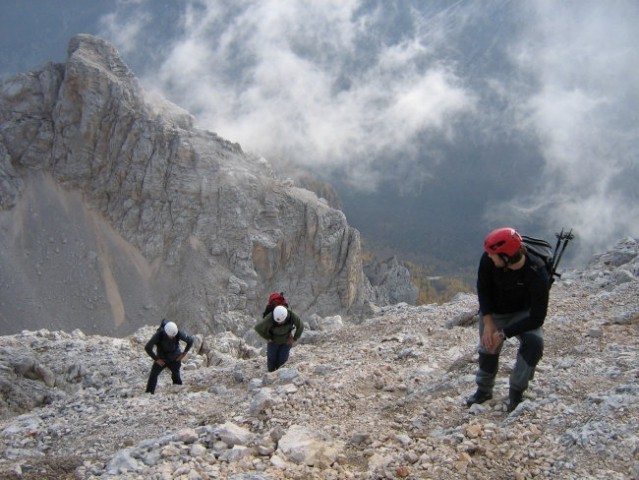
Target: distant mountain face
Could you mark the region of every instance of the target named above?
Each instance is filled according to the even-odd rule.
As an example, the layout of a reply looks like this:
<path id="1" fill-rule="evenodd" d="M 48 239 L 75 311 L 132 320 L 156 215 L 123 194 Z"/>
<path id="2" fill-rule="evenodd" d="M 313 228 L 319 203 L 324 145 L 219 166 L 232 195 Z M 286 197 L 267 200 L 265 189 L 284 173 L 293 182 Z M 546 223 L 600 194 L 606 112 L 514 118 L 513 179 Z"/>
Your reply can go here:
<path id="1" fill-rule="evenodd" d="M 226 330 L 245 332 L 259 316 L 269 293 L 282 290 L 299 314 L 316 313 L 320 315 L 355 312 L 371 294 L 362 270 L 358 232 L 349 226 L 344 215 L 310 192 L 274 176 L 269 163 L 208 131 L 196 129 L 189 114 L 161 98 L 149 98 L 111 44 L 90 35 L 79 35 L 70 40 L 68 61 L 9 78 L 0 84 L 0 234 L 1 244 L 0 333 L 40 328 L 81 329 L 88 332 L 121 335 L 168 317 L 187 327 L 206 332 Z"/>

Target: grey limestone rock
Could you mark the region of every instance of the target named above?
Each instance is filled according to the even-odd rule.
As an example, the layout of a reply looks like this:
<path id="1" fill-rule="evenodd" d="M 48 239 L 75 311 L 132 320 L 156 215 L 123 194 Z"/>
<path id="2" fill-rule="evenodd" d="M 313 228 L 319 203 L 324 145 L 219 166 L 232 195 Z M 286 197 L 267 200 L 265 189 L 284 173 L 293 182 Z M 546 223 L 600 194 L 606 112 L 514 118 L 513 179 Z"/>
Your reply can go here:
<path id="1" fill-rule="evenodd" d="M 329 206 L 315 194 L 277 178 L 266 160 L 243 152 L 239 145 L 195 127 L 193 117 L 179 107 L 145 93 L 112 44 L 84 33 L 70 40 L 66 64 L 47 63 L 41 70 L 8 78 L 0 86 L 0 239 L 5 249 L 0 259 L 2 271 L 17 272 L 10 278 L 3 278 L 0 299 L 4 306 L 0 320 L 0 333 L 15 333 L 24 328 L 48 328 L 125 335 L 168 316 L 192 331 L 206 333 L 227 330 L 241 334 L 253 325 L 271 291 L 285 291 L 300 314 L 345 315 L 361 306 L 372 293 L 362 270 L 359 233 L 349 225 L 343 213 Z"/>
<path id="2" fill-rule="evenodd" d="M 0 336 L 0 478 L 30 478 L 44 472 L 86 480 L 109 477 L 134 480 L 150 478 L 324 479 L 421 478 L 445 479 L 532 478 L 538 479 L 581 478 L 621 479 L 638 477 L 639 359 L 636 339 L 639 283 L 636 279 L 600 286 L 596 274 L 609 272 L 591 264 L 586 271 L 568 271 L 552 287 L 548 316 L 544 325 L 545 353 L 518 409 L 507 413 L 509 373 L 517 355 L 518 341 L 510 338 L 504 346 L 492 399 L 468 409 L 464 400 L 475 390 L 477 325 L 462 320 L 477 308 L 476 295 L 464 294 L 442 305 L 413 306 L 402 304 L 384 307 L 358 324 L 327 330 L 312 330 L 316 341 L 295 346 L 285 367 L 269 374 L 263 352 L 257 357 L 245 355 L 245 340 L 229 332 L 205 336 L 184 361 L 183 386 L 173 386 L 168 371 L 161 374 L 155 396 L 144 392 L 151 362 L 142 345 L 157 327 L 151 324 L 124 338 L 42 330 Z M 48 387 L 33 366 L 44 365 L 55 375 L 55 385 Z M 611 269 L 629 271 L 639 248 L 626 246 L 633 255 Z M 219 360 L 211 364 L 199 360 L 205 356 Z M 614 249 L 607 257 L 619 258 Z"/>
<path id="3" fill-rule="evenodd" d="M 411 305 L 415 305 L 419 293 L 417 287 L 411 283 L 409 270 L 394 256 L 382 262 L 373 262 L 364 266 L 364 271 L 372 286 L 374 293 L 374 301 L 379 305 L 385 305 L 401 303 L 403 302 Z"/>

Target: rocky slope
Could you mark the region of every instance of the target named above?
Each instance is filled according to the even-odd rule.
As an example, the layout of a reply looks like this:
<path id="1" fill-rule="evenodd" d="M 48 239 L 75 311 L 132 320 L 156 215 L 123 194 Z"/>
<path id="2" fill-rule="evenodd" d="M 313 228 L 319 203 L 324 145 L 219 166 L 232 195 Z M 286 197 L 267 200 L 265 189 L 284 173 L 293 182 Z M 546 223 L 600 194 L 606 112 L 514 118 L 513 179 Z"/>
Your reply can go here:
<path id="1" fill-rule="evenodd" d="M 509 369 L 513 364 L 517 341 L 511 339 L 504 350 L 494 400 L 467 410 L 463 399 L 474 390 L 476 326 L 472 319 L 477 306 L 474 295 L 461 295 L 448 304 L 413 307 L 401 304 L 381 309 L 359 325 L 342 326 L 338 318 L 315 319 L 284 369 L 267 375 L 261 345 L 250 331 L 240 338 L 232 334 L 198 335 L 197 347 L 184 366 L 184 386 L 172 388 L 167 372 L 161 375 L 156 396 L 143 393 L 150 363 L 142 348 L 155 326 L 146 326 L 127 338 L 86 336 L 81 332 L 30 331 L 0 338 L 0 389 L 3 404 L 0 425 L 0 477 L 10 479 L 204 479 L 225 478 L 237 480 L 316 479 L 616 479 L 639 478 L 639 360 L 636 337 L 639 332 L 639 241 L 627 238 L 611 251 L 597 257 L 583 270 L 566 272 L 552 289 L 544 357 L 523 403 L 511 414 L 504 412 Z"/>
<path id="2" fill-rule="evenodd" d="M 70 40 L 67 61 L 3 80 L 0 90 L 0 333 L 15 333 L 25 328 L 59 330 L 81 328 L 84 332 L 122 336 L 166 316 L 202 331 L 244 331 L 263 307 L 265 297 L 277 290 L 296 298 L 295 307 L 304 314 L 352 314 L 367 303 L 370 288 L 362 271 L 359 233 L 349 226 L 343 213 L 329 206 L 328 201 L 276 174 L 266 159 L 243 152 L 240 146 L 194 126 L 194 120 L 187 112 L 142 90 L 112 45 L 90 35 L 79 35 Z"/>

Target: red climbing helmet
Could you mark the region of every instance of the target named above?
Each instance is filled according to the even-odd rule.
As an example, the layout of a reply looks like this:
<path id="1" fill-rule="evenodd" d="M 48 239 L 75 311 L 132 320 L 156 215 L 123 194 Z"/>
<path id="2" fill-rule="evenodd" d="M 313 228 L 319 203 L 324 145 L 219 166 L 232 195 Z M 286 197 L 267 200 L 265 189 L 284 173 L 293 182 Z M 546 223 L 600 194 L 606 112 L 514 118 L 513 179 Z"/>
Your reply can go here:
<path id="1" fill-rule="evenodd" d="M 520 250 L 522 239 L 519 233 L 513 228 L 506 227 L 504 228 L 499 228 L 491 232 L 486 238 L 484 242 L 485 251 L 490 254 L 504 254 L 510 257 L 516 254 Z"/>

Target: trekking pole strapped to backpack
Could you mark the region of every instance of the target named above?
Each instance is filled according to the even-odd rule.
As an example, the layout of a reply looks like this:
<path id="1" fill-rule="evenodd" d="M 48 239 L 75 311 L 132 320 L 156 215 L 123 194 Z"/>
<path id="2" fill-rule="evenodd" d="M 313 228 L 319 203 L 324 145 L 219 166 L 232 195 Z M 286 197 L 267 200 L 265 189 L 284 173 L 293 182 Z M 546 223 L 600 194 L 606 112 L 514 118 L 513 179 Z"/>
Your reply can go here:
<path id="1" fill-rule="evenodd" d="M 553 268 L 553 272 L 555 272 L 558 265 L 569 241 L 575 238 L 571 229 L 565 234 L 563 228 L 559 234 L 555 234 L 557 238 L 557 243 L 553 255 L 552 262 Z M 556 275 L 560 276 L 559 274 Z"/>
<path id="2" fill-rule="evenodd" d="M 573 239 L 572 229 L 565 233 L 563 228 L 560 233 L 556 234 L 557 242 L 554 250 L 549 242 L 545 240 L 522 235 L 522 242 L 526 247 L 527 251 L 540 259 L 548 272 L 549 278 L 549 287 L 553 284 L 555 277 L 562 277 L 557 271 L 559 263 L 569 241 Z"/>

